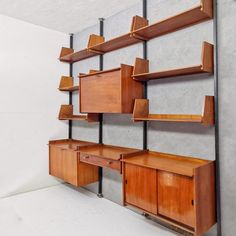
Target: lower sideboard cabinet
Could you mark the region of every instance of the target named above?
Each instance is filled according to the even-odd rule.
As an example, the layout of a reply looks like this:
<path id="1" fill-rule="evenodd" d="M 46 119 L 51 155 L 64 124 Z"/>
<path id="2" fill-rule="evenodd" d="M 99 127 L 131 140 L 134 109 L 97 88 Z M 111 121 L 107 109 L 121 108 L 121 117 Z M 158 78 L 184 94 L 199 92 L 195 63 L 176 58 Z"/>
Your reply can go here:
<path id="1" fill-rule="evenodd" d="M 78 151 L 80 147 L 94 144 L 82 141 L 72 140 L 55 140 L 49 142 L 49 171 L 50 175 L 57 177 L 66 182 L 75 186 L 84 186 L 91 183 L 98 181 L 98 167 L 84 163 L 79 162 L 79 155 L 80 155 Z"/>
<path id="2" fill-rule="evenodd" d="M 136 207 L 145 212 L 150 214 L 158 219 L 198 236 L 202 236 L 206 232 L 216 223 L 215 196 L 215 163 L 211 161 L 167 154 L 147 151 L 146 153 L 126 158 L 122 160 L 123 164 L 123 193 L 124 205 L 128 205 Z"/>

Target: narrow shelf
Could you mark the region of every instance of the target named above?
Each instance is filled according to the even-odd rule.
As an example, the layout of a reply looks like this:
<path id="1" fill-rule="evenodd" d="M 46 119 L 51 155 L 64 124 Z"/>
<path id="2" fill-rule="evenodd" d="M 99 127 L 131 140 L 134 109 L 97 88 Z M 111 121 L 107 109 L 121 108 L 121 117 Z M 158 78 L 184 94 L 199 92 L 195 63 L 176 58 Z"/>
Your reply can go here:
<path id="1" fill-rule="evenodd" d="M 134 70 L 133 78 L 138 81 L 143 81 L 143 82 L 156 79 L 160 79 L 174 77 L 188 75 L 206 73 L 213 73 L 214 67 L 213 45 L 207 42 L 203 42 L 202 47 L 201 65 L 190 66 L 190 67 L 179 68 L 161 71 L 157 72 L 153 72 L 149 73 L 149 61 L 144 59 L 138 58 L 136 58 Z"/>
<path id="2" fill-rule="evenodd" d="M 73 82 L 73 77 L 63 76 L 61 78 L 60 84 L 58 89 L 61 91 L 69 91 L 67 92 L 79 91 L 79 86 L 75 86 Z"/>
<path id="3" fill-rule="evenodd" d="M 104 42 L 104 37 L 96 35 L 92 34 L 94 35 L 90 35 L 88 45 L 86 49 L 81 50 L 77 52 L 74 52 L 74 50 L 69 48 L 62 47 L 60 55 L 59 60 L 63 62 L 72 63 L 95 56 L 103 54 L 103 53 L 97 51 L 93 51 L 89 49 L 91 47 L 102 42 Z"/>
<path id="4" fill-rule="evenodd" d="M 151 25 L 146 26 L 142 28 L 132 32 L 133 37 L 149 40 L 156 37 L 176 31 L 181 29 L 213 18 L 213 4 L 212 0 L 201 0 L 200 4 L 195 7 L 192 8 L 181 13 L 165 19 L 157 22 Z"/>
<path id="5" fill-rule="evenodd" d="M 199 167 L 211 162 L 211 161 L 200 159 L 189 157 L 176 155 L 172 154 L 149 151 L 145 151 L 147 152 L 137 153 L 138 154 L 131 157 L 122 158 L 122 162 L 123 162 L 153 169 L 155 169 L 169 172 L 186 176 L 192 177 L 194 174 L 194 170 Z"/>
<path id="6" fill-rule="evenodd" d="M 204 125 L 214 125 L 214 96 L 205 96 L 203 111 L 201 115 L 188 115 L 178 114 L 149 114 L 149 100 L 145 99 L 136 99 L 135 102 L 133 114 L 133 120 L 136 121 L 150 121 L 171 122 L 185 122 L 196 123 L 200 123 Z"/>
<path id="7" fill-rule="evenodd" d="M 95 56 L 104 54 L 104 53 L 108 52 L 132 45 L 142 41 L 143 40 L 132 37 L 131 32 L 141 28 L 147 25 L 149 22 L 145 19 L 139 16 L 134 16 L 132 20 L 131 31 L 128 33 L 110 40 L 105 42 L 105 41 L 104 37 L 97 35 L 94 34 L 90 35 L 88 44 L 86 49 L 81 50 L 75 53 L 73 49 L 66 48 L 62 48 L 61 53 L 59 59 L 63 62 L 73 63 L 88 58 Z"/>
<path id="8" fill-rule="evenodd" d="M 65 120 L 80 121 L 97 122 L 99 121 L 99 114 L 93 113 L 89 113 L 86 115 L 73 115 L 73 105 L 61 105 L 60 111 L 59 114 L 59 120 Z"/>

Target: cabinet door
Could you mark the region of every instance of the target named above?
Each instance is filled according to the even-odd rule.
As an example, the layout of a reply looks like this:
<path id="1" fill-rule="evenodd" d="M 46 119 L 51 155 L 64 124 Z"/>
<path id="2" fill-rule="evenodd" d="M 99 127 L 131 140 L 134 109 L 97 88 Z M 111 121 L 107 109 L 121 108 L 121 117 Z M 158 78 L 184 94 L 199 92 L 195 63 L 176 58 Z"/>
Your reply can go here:
<path id="1" fill-rule="evenodd" d="M 77 157 L 78 153 L 72 150 L 62 150 L 62 179 L 66 182 L 71 184 L 77 186 L 77 164 L 78 162 Z"/>
<path id="2" fill-rule="evenodd" d="M 162 215 L 184 224 L 189 226 L 194 227 L 194 201 L 193 180 L 192 178 L 171 173 L 162 171 L 158 171 L 158 213 Z"/>
<path id="3" fill-rule="evenodd" d="M 63 178 L 62 169 L 62 150 L 60 148 L 52 146 L 50 146 L 49 151 L 49 174 L 62 179 Z"/>
<path id="4" fill-rule="evenodd" d="M 156 170 L 150 169 L 128 164 L 125 164 L 125 197 L 125 201 L 130 204 L 140 208 L 154 214 L 157 214 L 157 185 Z"/>

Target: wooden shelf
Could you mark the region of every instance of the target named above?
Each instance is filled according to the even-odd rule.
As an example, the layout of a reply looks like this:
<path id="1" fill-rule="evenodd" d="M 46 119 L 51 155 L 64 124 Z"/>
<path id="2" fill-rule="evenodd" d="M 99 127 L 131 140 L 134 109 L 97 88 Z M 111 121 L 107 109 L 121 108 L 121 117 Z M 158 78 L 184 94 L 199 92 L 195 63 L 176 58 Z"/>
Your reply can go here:
<path id="1" fill-rule="evenodd" d="M 81 50 L 75 53 L 73 49 L 62 47 L 60 55 L 59 60 L 63 62 L 72 63 L 95 56 L 103 54 L 101 52 L 93 51 L 89 49 L 89 48 L 102 42 L 104 42 L 104 37 L 96 35 L 92 34 L 94 35 L 90 35 L 88 45 L 86 49 Z"/>
<path id="2" fill-rule="evenodd" d="M 73 79 L 73 77 L 63 76 L 61 78 L 60 84 L 58 89 L 61 91 L 69 91 L 67 92 L 79 91 L 79 86 L 74 86 Z"/>
<path id="3" fill-rule="evenodd" d="M 214 67 L 213 45 L 207 42 L 203 42 L 202 49 L 201 65 L 190 66 L 190 67 L 179 68 L 167 70 L 156 72 L 149 73 L 149 61 L 140 58 L 136 58 L 134 70 L 133 78 L 138 81 L 147 81 L 155 79 L 161 79 L 180 76 L 196 74 L 207 73 L 213 73 Z"/>
<path id="4" fill-rule="evenodd" d="M 149 40 L 156 37 L 176 31 L 181 29 L 213 18 L 213 4 L 212 0 L 201 0 L 200 4 L 197 6 L 185 11 L 181 13 L 163 20 L 157 22 L 151 25 L 146 26 L 142 28 L 132 32 L 133 37 Z"/>
<path id="5" fill-rule="evenodd" d="M 93 113 L 89 113 L 86 115 L 73 115 L 73 105 L 61 105 L 59 116 L 59 120 L 65 120 L 80 121 L 97 122 L 99 121 L 99 114 Z"/>
<path id="6" fill-rule="evenodd" d="M 205 96 L 203 111 L 201 115 L 192 115 L 172 114 L 149 114 L 149 100 L 145 99 L 136 99 L 135 102 L 133 114 L 133 120 L 136 121 L 150 121 L 171 122 L 184 122 L 197 123 L 201 123 L 205 125 L 214 125 L 214 97 L 212 96 Z"/>
<path id="7" fill-rule="evenodd" d="M 132 45 L 142 41 L 142 40 L 132 37 L 131 32 L 143 27 L 147 25 L 148 21 L 145 19 L 139 16 L 134 16 L 132 20 L 131 31 L 128 33 L 110 40 L 105 42 L 105 41 L 104 37 L 97 35 L 94 34 L 90 35 L 88 44 L 86 49 L 81 50 L 77 52 L 74 52 L 74 50 L 69 48 L 62 48 L 61 53 L 59 59 L 63 62 L 73 63 L 88 58 L 106 53 L 114 50 Z"/>

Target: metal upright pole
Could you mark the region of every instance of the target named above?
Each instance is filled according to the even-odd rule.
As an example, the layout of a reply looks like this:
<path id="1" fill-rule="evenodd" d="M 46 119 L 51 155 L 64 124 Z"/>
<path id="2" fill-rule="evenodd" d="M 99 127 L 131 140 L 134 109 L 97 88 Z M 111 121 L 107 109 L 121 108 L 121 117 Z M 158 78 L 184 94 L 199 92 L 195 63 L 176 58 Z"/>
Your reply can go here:
<path id="1" fill-rule="evenodd" d="M 72 120 L 69 120 L 68 135 L 69 139 L 73 138 L 72 137 Z M 72 77 L 73 77 L 73 63 L 70 63 L 69 66 L 69 76 Z M 70 48 L 73 49 L 73 34 L 70 34 Z M 69 92 L 69 104 L 72 105 L 72 92 Z"/>

